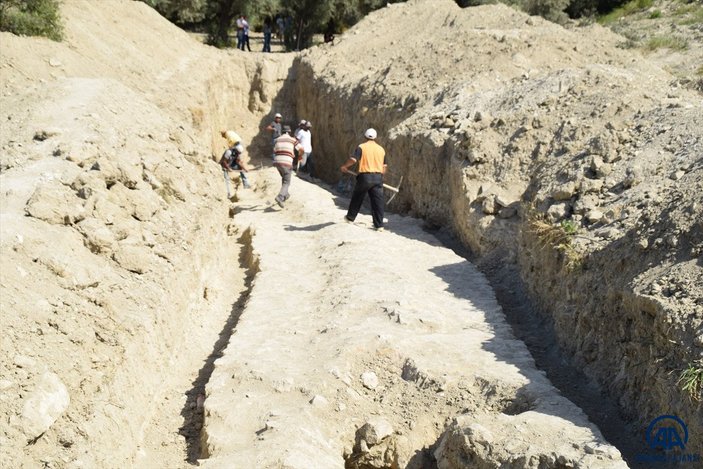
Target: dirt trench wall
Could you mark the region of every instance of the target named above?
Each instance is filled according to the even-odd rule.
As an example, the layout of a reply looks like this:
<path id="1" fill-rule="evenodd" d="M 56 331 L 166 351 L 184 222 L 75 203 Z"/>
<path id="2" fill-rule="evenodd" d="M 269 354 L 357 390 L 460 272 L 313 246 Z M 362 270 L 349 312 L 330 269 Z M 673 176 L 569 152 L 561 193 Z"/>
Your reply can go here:
<path id="1" fill-rule="evenodd" d="M 235 283 L 239 269 L 239 246 L 229 230 L 229 205 L 219 165 L 214 161 L 225 147 L 218 131 L 233 127 L 247 138 L 256 135 L 290 70 L 289 60 L 255 60 L 200 45 L 141 2 L 71 0 L 62 4 L 68 38 L 62 43 L 1 33 L 2 53 L 0 111 L 4 125 L 0 136 L 2 179 L 1 314 L 0 411 L 9 421 L 0 431 L 0 467 L 95 467 L 176 465 L 183 459 L 172 447 L 167 455 L 177 460 L 160 460 L 161 443 L 154 436 L 173 440 L 191 408 L 184 395 L 209 353 L 238 296 Z M 167 425 L 160 413 L 167 402 L 171 402 Z M 240 130 L 255 121 L 251 135 Z"/>
<path id="2" fill-rule="evenodd" d="M 403 175 L 403 188 L 389 208 L 426 219 L 428 227 L 447 226 L 482 259 L 519 264 L 522 277 L 536 301 L 554 324 L 561 346 L 618 401 L 624 411 L 643 428 L 658 415 L 676 413 L 699 435 L 703 434 L 700 401 L 681 390 L 680 372 L 703 357 L 703 306 L 700 223 L 703 216 L 700 186 L 703 140 L 700 134 L 701 96 L 681 90 L 659 94 L 651 89 L 666 89 L 665 74 L 649 71 L 655 84 L 633 81 L 630 72 L 599 66 L 560 70 L 534 78 L 518 77 L 505 86 L 468 95 L 461 93 L 461 85 L 444 89 L 427 102 L 406 104 L 402 96 L 379 93 L 384 83 L 337 84 L 326 70 L 304 55 L 298 66 L 298 115 L 314 121 L 314 154 L 319 176 L 333 185 L 340 179 L 338 168 L 360 141 L 366 126 L 379 130 L 379 142 L 387 149 L 391 184 Z M 702 452 L 703 440 L 691 440 L 687 452 Z M 561 239 L 572 223 L 576 231 Z M 606 99 L 601 83 L 609 83 Z"/>
<path id="3" fill-rule="evenodd" d="M 317 78 L 309 62 L 304 60 L 296 60 L 297 74 L 297 115 L 313 122 L 313 153 L 318 176 L 329 183 L 336 184 L 342 177 L 339 168 L 353 152 L 356 146 L 364 141 L 363 135 L 366 128 L 373 127 L 378 131 L 379 141 L 386 149 L 389 168 L 386 179 L 389 184 L 398 184 L 402 175 L 402 190 L 392 202 L 391 209 L 425 218 L 438 225 L 451 224 L 452 203 L 461 197 L 452 198 L 452 194 L 457 192 L 456 182 L 452 177 L 449 158 L 443 141 L 419 135 L 399 135 L 393 139 L 389 138 L 389 132 L 407 116 L 401 108 L 376 105 L 379 95 L 360 86 L 352 91 L 338 88 L 333 84 Z"/>

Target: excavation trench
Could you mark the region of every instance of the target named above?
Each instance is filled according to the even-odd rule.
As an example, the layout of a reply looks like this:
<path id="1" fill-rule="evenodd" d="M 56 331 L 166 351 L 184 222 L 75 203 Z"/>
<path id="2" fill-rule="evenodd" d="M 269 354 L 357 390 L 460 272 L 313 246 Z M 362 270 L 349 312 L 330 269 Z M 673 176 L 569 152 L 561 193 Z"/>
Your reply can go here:
<path id="1" fill-rule="evenodd" d="M 204 361 L 204 365 L 199 371 L 191 389 L 186 392 L 187 399 L 181 413 L 183 420 L 183 425 L 178 432 L 185 438 L 187 449 L 187 462 L 194 464 L 201 458 L 208 458 L 207 453 L 203 449 L 202 441 L 207 439 L 207 435 L 203 432 L 205 389 L 214 369 L 214 362 L 222 356 L 222 352 L 226 348 L 235 329 L 240 316 L 245 306 L 251 290 L 252 283 L 258 271 L 258 261 L 252 250 L 251 237 L 251 230 L 246 230 L 237 240 L 241 247 L 239 258 L 240 265 L 244 271 L 244 288 L 240 291 L 239 296 L 232 306 L 231 312 L 218 336 L 218 340 L 214 344 L 211 352 Z M 239 284 L 233 281 L 231 285 L 233 291 L 239 290 Z"/>
<path id="2" fill-rule="evenodd" d="M 193 433 L 189 432 L 189 461 L 197 454 L 205 467 L 242 467 L 253 462 L 262 468 L 282 463 L 361 467 L 429 467 L 467 450 L 485 464 L 509 460 L 522 451 L 525 458 L 555 458 L 552 462 L 582 459 L 584 448 L 606 460 L 619 458 L 571 403 L 561 398 L 535 366 L 524 344 L 514 339 L 488 282 L 472 265 L 439 243 L 425 228 L 457 230 L 448 207 L 461 206 L 461 199 L 453 201 L 452 171 L 446 146 L 429 139 L 398 136 L 387 140 L 393 177 L 406 176 L 407 185 L 390 209 L 422 216 L 425 222 L 389 214 L 389 226 L 394 233 L 378 245 L 380 267 L 373 267 L 372 285 L 390 285 L 385 291 L 369 286 L 345 290 L 339 279 L 360 278 L 353 264 L 364 264 L 368 255 L 358 250 L 365 242 L 348 244 L 349 234 L 334 222 L 345 200 L 332 207 L 326 201 L 338 181 L 338 168 L 369 121 L 387 135 L 393 125 L 400 123 L 401 115 L 358 99 L 364 92 L 354 93 L 354 102 L 335 94 L 334 88 L 316 79 L 309 65 L 296 59 L 277 90 L 269 88 L 274 109 L 292 110 L 288 122 L 304 117 L 315 122 L 314 155 L 319 172 L 318 185 L 295 179 L 290 206 L 280 213 L 269 206 L 280 180 L 268 168 L 257 171 L 254 191 L 238 191 L 233 212 L 235 229 L 249 233 L 244 246 L 259 259 L 257 280 L 249 275 L 245 294 L 225 327 L 238 326 L 227 347 L 222 334 L 190 394 L 189 405 L 196 408 L 198 427 L 201 413 L 196 397 L 206 395 L 203 405 L 205 417 L 197 452 Z M 545 449 L 561 443 L 548 439 L 530 449 L 505 448 L 503 443 L 491 444 L 487 454 L 478 449 L 477 442 L 496 434 L 520 446 L 523 436 L 508 429 L 516 421 L 537 432 L 571 432 L 571 448 Z M 254 164 L 269 163 L 266 134 L 255 134 L 248 149 Z M 439 279 L 446 284 L 418 299 L 411 285 L 429 285 Z M 429 156 L 415 163 L 391 155 L 412 154 L 417 147 Z M 511 285 L 501 284 L 501 301 L 513 311 Z M 299 266 L 304 279 L 285 277 L 284 264 Z M 484 433 L 468 445 L 461 435 L 468 428 Z M 392 436 L 376 442 L 369 434 L 390 427 Z M 488 353 L 480 366 L 469 362 L 478 353 Z M 355 111 L 367 106 L 366 119 L 354 118 Z M 528 334 L 545 335 L 549 329 L 532 327 Z M 410 263 L 405 253 L 409 250 L 420 252 Z M 372 375 L 374 384 L 364 383 L 362 377 Z M 493 338 L 473 334 L 490 330 Z M 423 266 L 428 259 L 445 261 Z M 505 365 L 515 368 L 494 374 Z M 547 415 L 559 418 L 557 425 Z M 527 336 L 524 327 L 516 332 Z"/>
<path id="3" fill-rule="evenodd" d="M 264 168 L 255 173 L 255 191 L 239 191 L 230 214 L 233 218 L 232 230 L 242 232 L 240 261 L 246 272 L 243 289 L 187 395 L 180 432 L 187 439 L 187 461 L 219 467 L 234 456 L 231 441 L 245 441 L 252 433 L 257 439 L 239 448 L 235 461 L 259 460 L 269 439 L 274 450 L 298 440 L 288 432 L 302 423 L 291 421 L 285 406 L 300 406 L 300 398 L 327 414 L 321 420 L 309 419 L 302 425 L 323 433 L 331 431 L 340 436 L 336 446 L 317 438 L 301 443 L 303 447 L 328 449 L 323 452 L 330 463 L 362 468 L 370 454 L 388 453 L 384 465 L 402 460 L 409 468 L 435 465 L 435 450 L 459 444 L 451 436 L 471 420 L 479 424 L 494 420 L 496 415 L 517 416 L 540 409 L 537 400 L 553 393 L 540 375 L 530 387 L 485 376 L 483 372 L 456 376 L 436 371 L 432 363 L 415 364 L 413 357 L 393 343 L 358 346 L 364 351 L 356 360 L 338 360 L 325 366 L 310 359 L 324 376 L 313 375 L 284 360 L 294 348 L 287 340 L 291 329 L 296 336 L 341 328 L 334 319 L 298 332 L 294 321 L 285 321 L 267 335 L 246 328 L 242 339 L 234 333 L 243 313 L 264 322 L 274 308 L 299 309 L 317 318 L 324 311 L 325 293 L 311 293 L 310 282 L 329 287 L 331 281 L 316 271 L 315 261 L 300 256 L 289 261 L 320 276 L 289 292 L 291 304 L 271 303 L 265 292 L 279 268 L 267 258 L 260 267 L 255 244 L 270 258 L 270 246 L 279 243 L 269 235 L 279 228 L 250 217 L 252 213 L 265 217 L 275 216 L 259 198 L 271 200 L 279 183 Z M 418 239 L 432 247 L 437 233 L 450 249 L 484 267 L 516 336 L 527 344 L 540 369 L 545 369 L 565 396 L 572 398 L 623 452 L 628 458 L 636 448 L 623 421 L 614 415 L 616 407 L 591 383 L 584 392 L 583 381 L 589 381 L 558 353 L 558 341 L 547 319 L 536 312 L 519 276 L 515 249 L 507 249 L 518 237 L 519 223 L 508 219 L 477 231 L 468 223 L 459 223 L 453 214 L 468 207 L 457 171 L 452 146 L 428 137 L 404 135 L 391 130 L 408 117 L 398 111 L 372 106 L 360 88 L 351 98 L 318 78 L 309 63 L 295 59 L 288 68 L 269 61 L 245 68 L 256 96 L 267 95 L 272 110 L 284 110 L 288 121 L 304 118 L 314 121 L 314 153 L 320 185 L 336 188 L 339 166 L 369 122 L 387 136 L 392 179 L 404 176 L 406 185 L 389 209 L 400 214 L 411 214 L 424 218 L 422 230 L 429 230 L 430 236 L 420 235 L 398 215 L 391 215 L 404 239 Z M 362 449 L 357 431 L 371 414 L 401 416 L 391 422 L 398 436 L 367 454 Z M 332 213 L 315 224 L 309 212 L 325 212 L 314 204 L 306 210 L 288 210 L 292 218 L 277 221 L 287 227 L 281 238 L 331 229 Z M 260 130 L 268 123 L 269 115 L 252 119 L 257 126 L 236 128 L 251 139 L 247 149 L 253 167 L 269 167 L 269 136 Z M 403 295 L 394 301 L 391 294 L 375 300 L 389 320 L 404 327 L 417 310 Z M 369 371 L 388 384 L 382 388 L 383 398 L 374 397 L 376 390 L 356 386 L 355 379 Z M 232 389 L 244 403 L 263 392 L 266 410 L 257 412 L 222 395 L 222 388 Z M 326 243 L 313 237 L 290 251 L 317 253 L 317 260 L 332 255 L 315 247 Z M 321 390 L 336 386 L 323 377 L 330 371 L 345 384 L 334 399 Z M 305 186 L 304 200 L 329 199 L 330 192 Z M 212 79 L 209 92 L 216 96 L 230 80 Z M 394 282 L 413 283 L 401 274 L 410 267 L 398 265 Z M 280 362 L 270 369 L 252 364 L 277 358 Z M 487 348 L 507 363 L 516 360 L 500 356 L 503 345 Z M 452 272 L 450 278 L 475 275 L 471 269 Z M 265 343 L 270 356 L 266 360 L 254 353 Z M 354 403 L 354 395 L 374 401 L 374 405 Z M 268 382 L 275 393 L 271 396 L 261 386 Z M 312 456 L 304 448 L 297 455 L 304 459 Z M 294 399 L 284 396 L 295 390 L 302 395 Z M 232 407 L 243 414 L 231 421 Z M 472 293 L 462 293 L 464 301 L 472 303 Z M 337 318 L 339 305 L 327 313 Z M 531 358 L 518 359 L 522 369 Z M 316 395 L 310 381 L 322 387 Z M 308 183 L 296 180 L 293 190 Z M 341 306 L 357 300 L 342 298 Z M 213 156 L 218 156 L 218 144 L 213 144 Z M 423 158 L 395 156 L 421 154 Z M 479 223 L 475 212 L 469 220 Z M 487 327 L 503 331 L 503 325 Z M 310 337 L 312 345 L 321 339 Z M 345 270 L 341 262 L 338 276 Z M 338 232 L 339 240 L 348 236 Z"/>
<path id="4" fill-rule="evenodd" d="M 599 29 L 568 30 L 498 5 L 461 11 L 451 0 L 406 2 L 376 11 L 337 41 L 296 54 L 256 54 L 218 50 L 197 44 L 142 2 L 68 0 L 62 3 L 66 42 L 56 43 L 2 33 L 2 217 L 2 311 L 2 350 L 0 404 L 9 417 L 0 434 L 0 465 L 10 467 L 184 467 L 368 467 L 378 455 L 377 467 L 484 466 L 623 467 L 607 438 L 632 455 L 618 412 L 641 429 L 657 414 L 677 415 L 687 422 L 691 435 L 703 434 L 700 407 L 675 382 L 682 366 L 700 358 L 701 251 L 700 97 L 670 86 L 670 76 L 618 46 L 617 39 Z M 339 180 L 338 169 L 368 127 L 375 127 L 388 154 L 391 186 L 404 176 L 401 192 L 390 205 L 386 233 L 375 233 L 365 212 L 354 225 L 338 223 L 348 201 L 331 190 Z M 277 110 L 288 124 L 311 119 L 318 180 L 314 184 L 294 178 L 290 203 L 283 212 L 271 204 L 281 181 L 270 165 L 270 135 L 263 130 Z M 225 147 L 219 131 L 231 127 L 245 137 L 255 188 L 227 201 L 218 159 Z M 600 402 L 596 385 L 582 395 L 570 391 L 593 379 L 611 396 Z M 429 24 L 422 44 L 411 34 L 419 17 Z M 603 428 L 604 436 L 555 384 Z M 567 357 L 587 378 L 564 365 Z M 699 451 L 700 438 L 686 449 Z"/>
<path id="5" fill-rule="evenodd" d="M 586 447 L 593 448 L 590 467 L 617 467 L 619 457 L 575 406 L 559 394 L 536 367 L 526 347 L 513 336 L 486 278 L 474 266 L 442 245 L 415 219 L 389 213 L 389 233 L 377 234 L 362 216 L 356 226 L 332 221 L 344 214 L 326 189 L 296 178 L 285 211 L 270 205 L 280 180 L 275 170 L 257 171 L 255 191 L 239 190 L 233 222 L 240 229 L 251 229 L 253 250 L 259 261 L 259 269 L 232 339 L 217 360 L 206 388 L 205 417 L 200 464 L 204 467 L 274 467 L 281 464 L 291 467 L 396 467 L 421 468 L 460 459 L 468 452 L 487 465 L 517 457 L 543 459 L 550 464 L 587 459 Z M 468 431 L 476 437 L 469 443 L 462 435 Z"/>

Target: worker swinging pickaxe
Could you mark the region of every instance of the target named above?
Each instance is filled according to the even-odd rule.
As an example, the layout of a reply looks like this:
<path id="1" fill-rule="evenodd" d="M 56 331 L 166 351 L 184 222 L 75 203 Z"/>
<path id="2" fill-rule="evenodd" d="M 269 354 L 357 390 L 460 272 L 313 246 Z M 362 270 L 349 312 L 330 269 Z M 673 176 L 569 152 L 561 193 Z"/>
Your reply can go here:
<path id="1" fill-rule="evenodd" d="M 387 199 L 386 204 L 390 204 L 391 201 L 396 197 L 399 192 L 399 189 L 401 185 L 403 180 L 403 176 L 401 176 L 397 186 L 395 187 L 391 186 L 387 184 L 383 183 L 383 188 L 388 190 L 392 192 L 392 194 L 388 200 Z M 349 170 L 346 173 L 355 176 L 359 176 L 356 172 Z"/>

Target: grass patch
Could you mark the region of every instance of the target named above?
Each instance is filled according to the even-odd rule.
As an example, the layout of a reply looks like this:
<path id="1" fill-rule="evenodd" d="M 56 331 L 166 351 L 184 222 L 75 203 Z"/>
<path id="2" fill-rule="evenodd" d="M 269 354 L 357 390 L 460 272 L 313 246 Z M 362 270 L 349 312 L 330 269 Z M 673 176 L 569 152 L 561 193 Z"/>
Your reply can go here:
<path id="1" fill-rule="evenodd" d="M 678 7 L 675 11 L 674 9 L 673 16 L 681 16 L 685 15 L 689 13 L 693 13 L 702 8 L 700 7 L 702 6 L 692 3 Z"/>
<path id="2" fill-rule="evenodd" d="M 653 3 L 653 0 L 633 0 L 616 9 L 609 13 L 599 17 L 598 22 L 603 25 L 615 22 L 624 17 L 651 7 Z"/>
<path id="3" fill-rule="evenodd" d="M 697 76 L 699 76 L 703 77 L 703 65 L 700 65 L 697 70 L 696 73 Z"/>
<path id="4" fill-rule="evenodd" d="M 655 36 L 650 39 L 645 45 L 645 49 L 652 51 L 662 48 L 665 48 L 673 50 L 684 50 L 688 49 L 688 41 L 684 39 L 674 36 Z"/>
<path id="5" fill-rule="evenodd" d="M 678 24 L 684 26 L 693 25 L 697 25 L 703 23 L 703 6 L 695 6 L 695 10 L 690 12 L 690 14 L 678 21 Z"/>
<path id="6" fill-rule="evenodd" d="M 568 235 L 575 235 L 578 229 L 578 227 L 576 223 L 572 220 L 562 220 L 560 224 L 561 227 L 564 232 Z"/>
<path id="7" fill-rule="evenodd" d="M 561 253 L 563 257 L 563 266 L 570 272 L 578 270 L 582 268 L 584 261 L 583 255 L 573 245 L 572 240 L 578 229 L 578 225 L 571 220 L 562 220 L 561 223 L 555 225 L 545 220 L 543 216 L 535 213 L 529 216 L 528 223 L 528 231 L 535 236 L 542 247 L 548 247 Z"/>
<path id="8" fill-rule="evenodd" d="M 692 400 L 697 402 L 701 400 L 703 393 L 703 361 L 700 361 L 695 364 L 689 364 L 689 366 L 681 372 L 679 379 L 677 382 L 681 388 L 682 391 L 689 395 Z"/>
<path id="9" fill-rule="evenodd" d="M 649 17 L 651 19 L 656 19 L 661 17 L 662 16 L 662 12 L 661 11 L 657 9 L 652 12 Z"/>

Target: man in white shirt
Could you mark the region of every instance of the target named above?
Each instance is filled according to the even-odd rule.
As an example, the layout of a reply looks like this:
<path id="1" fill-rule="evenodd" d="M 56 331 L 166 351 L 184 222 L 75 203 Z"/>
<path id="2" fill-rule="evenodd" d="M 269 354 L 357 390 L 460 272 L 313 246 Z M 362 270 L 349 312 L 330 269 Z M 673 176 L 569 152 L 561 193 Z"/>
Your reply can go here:
<path id="1" fill-rule="evenodd" d="M 237 49 L 239 49 L 243 50 L 244 44 L 244 17 L 245 16 L 241 15 L 237 18 L 236 22 L 237 32 Z"/>
<path id="2" fill-rule="evenodd" d="M 299 164 L 299 169 L 307 173 L 311 176 L 313 175 L 312 155 L 311 128 L 311 123 L 308 121 L 303 121 L 304 125 L 297 131 L 296 136 L 303 149 L 303 154 Z"/>

